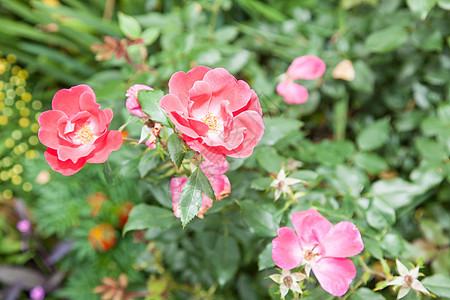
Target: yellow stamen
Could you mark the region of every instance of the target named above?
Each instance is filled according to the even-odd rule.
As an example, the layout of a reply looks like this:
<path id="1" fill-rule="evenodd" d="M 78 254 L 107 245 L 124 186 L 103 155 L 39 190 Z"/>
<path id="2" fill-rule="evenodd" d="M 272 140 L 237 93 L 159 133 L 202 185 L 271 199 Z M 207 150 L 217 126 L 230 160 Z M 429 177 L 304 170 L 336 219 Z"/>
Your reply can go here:
<path id="1" fill-rule="evenodd" d="M 90 144 L 94 141 L 94 134 L 90 126 L 86 124 L 79 128 L 78 131 L 76 133 L 76 137 L 81 143 L 85 145 Z"/>
<path id="2" fill-rule="evenodd" d="M 213 116 L 212 113 L 208 113 L 208 114 L 204 116 L 201 120 L 203 122 L 209 127 L 209 130 L 216 131 L 218 131 L 220 126 L 217 116 Z"/>

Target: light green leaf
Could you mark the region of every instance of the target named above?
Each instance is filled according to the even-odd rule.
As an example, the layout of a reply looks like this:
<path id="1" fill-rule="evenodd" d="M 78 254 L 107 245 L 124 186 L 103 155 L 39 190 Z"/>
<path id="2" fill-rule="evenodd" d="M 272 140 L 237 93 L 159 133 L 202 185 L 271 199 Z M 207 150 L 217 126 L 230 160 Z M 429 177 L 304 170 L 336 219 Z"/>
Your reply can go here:
<path id="1" fill-rule="evenodd" d="M 449 158 L 448 157 L 448 156 L 443 146 L 442 146 L 436 142 L 436 141 L 423 138 L 417 138 L 415 141 L 415 145 L 419 152 L 423 158 L 429 161 L 438 162 L 444 161 Z"/>
<path id="2" fill-rule="evenodd" d="M 161 90 L 140 90 L 138 94 L 138 100 L 141 105 L 142 109 L 150 118 L 152 120 L 161 124 L 170 128 L 170 124 L 168 116 L 165 113 L 159 106 L 161 98 L 165 95 Z"/>
<path id="3" fill-rule="evenodd" d="M 277 152 L 273 147 L 265 147 L 257 149 L 256 156 L 255 156 L 258 163 L 262 168 L 268 172 L 274 173 L 278 173 L 280 171 L 283 160 L 283 159 Z"/>
<path id="4" fill-rule="evenodd" d="M 374 150 L 380 147 L 385 144 L 388 139 L 389 135 L 389 120 L 386 118 L 377 121 L 363 129 L 357 136 L 356 139 L 358 145 L 361 150 Z"/>
<path id="5" fill-rule="evenodd" d="M 148 204 L 140 204 L 135 206 L 134 206 L 129 215 L 128 220 L 123 230 L 123 235 L 130 231 L 137 230 L 141 230 L 151 228 L 169 229 L 174 223 L 176 219 L 172 211 L 160 207 L 147 205 Z"/>
<path id="6" fill-rule="evenodd" d="M 440 274 L 435 274 L 435 275 L 427 277 L 422 280 L 423 285 L 430 291 L 436 295 L 440 297 L 443 297 L 450 298 L 450 278 L 448 275 Z"/>
<path id="7" fill-rule="evenodd" d="M 377 174 L 382 171 L 387 169 L 388 165 L 384 159 L 376 154 L 372 153 L 364 152 L 359 152 L 355 157 L 355 164 L 359 167 L 367 171 L 368 173 L 373 174 Z"/>
<path id="8" fill-rule="evenodd" d="M 404 27 L 396 25 L 394 25 L 375 32 L 374 32 L 367 37 L 365 41 L 365 46 L 367 50 L 372 52 L 379 53 L 383 53 L 392 51 L 396 49 L 402 45 L 406 42 L 408 38 L 408 33 Z"/>
<path id="9" fill-rule="evenodd" d="M 395 211 L 387 202 L 382 199 L 378 197 L 374 197 L 372 200 L 371 205 L 368 210 L 366 214 L 366 219 L 369 225 L 374 228 L 379 229 L 383 229 L 394 224 L 396 219 Z"/>
<path id="10" fill-rule="evenodd" d="M 179 138 L 177 134 L 174 133 L 169 136 L 167 144 L 168 149 L 171 160 L 174 162 L 177 168 L 181 168 L 180 167 L 185 155 L 185 153 L 182 148 L 181 144 L 181 140 Z"/>
<path id="11" fill-rule="evenodd" d="M 381 197 L 385 201 L 389 203 L 392 207 L 396 209 L 403 206 L 410 204 L 412 201 L 414 196 L 417 196 L 423 193 L 424 191 L 423 187 L 411 183 L 400 178 L 396 178 L 391 180 L 379 180 L 374 183 L 371 188 L 370 192 L 372 195 Z"/>
<path id="12" fill-rule="evenodd" d="M 121 12 L 118 12 L 118 16 L 119 24 L 120 29 L 124 35 L 132 39 L 134 39 L 138 38 L 141 34 L 142 30 L 140 25 L 138 21 L 133 17 L 125 14 Z"/>
<path id="13" fill-rule="evenodd" d="M 262 191 L 267 189 L 273 181 L 273 179 L 271 178 L 266 177 L 262 177 L 256 179 L 251 182 L 251 188 L 253 189 Z"/>
<path id="14" fill-rule="evenodd" d="M 272 242 L 269 242 L 262 252 L 260 254 L 258 257 L 258 271 L 259 271 L 270 268 L 275 266 L 275 264 L 272 258 L 272 251 L 273 247 Z"/>
<path id="15" fill-rule="evenodd" d="M 438 0 L 406 0 L 407 4 L 411 11 L 418 15 L 421 19 L 425 19 L 429 11 L 436 5 L 437 1 Z"/>
<path id="16" fill-rule="evenodd" d="M 272 146 L 273 145 L 293 131 L 299 130 L 299 129 L 303 124 L 302 122 L 297 120 L 280 117 L 275 117 L 273 118 L 264 118 L 265 129 L 264 134 L 259 144 L 264 145 Z"/>
<path id="17" fill-rule="evenodd" d="M 147 29 L 143 31 L 141 36 L 144 40 L 145 45 L 150 45 L 154 42 L 156 41 L 160 34 L 160 29 L 156 27 L 151 27 L 153 28 L 147 28 Z"/>
<path id="18" fill-rule="evenodd" d="M 373 291 L 368 288 L 359 288 L 354 294 L 350 299 L 353 300 L 368 300 L 366 299 L 375 300 L 384 300 L 385 298 L 380 294 Z"/>

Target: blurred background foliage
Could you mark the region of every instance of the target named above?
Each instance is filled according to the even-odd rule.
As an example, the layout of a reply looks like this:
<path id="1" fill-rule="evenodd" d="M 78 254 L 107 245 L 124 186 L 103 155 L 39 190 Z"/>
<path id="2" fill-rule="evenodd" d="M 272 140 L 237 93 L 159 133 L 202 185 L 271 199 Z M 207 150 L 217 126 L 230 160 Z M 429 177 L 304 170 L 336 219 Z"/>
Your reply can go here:
<path id="1" fill-rule="evenodd" d="M 128 290 L 148 294 L 146 299 L 231 299 L 255 299 L 273 297 L 275 287 L 267 276 L 274 273 L 270 246 L 278 227 L 290 224 L 289 215 L 314 206 L 334 223 L 344 220 L 355 222 L 361 230 L 365 244 L 364 255 L 354 261 L 359 268 L 355 284 L 368 287 L 349 291 L 350 299 L 393 299 L 393 289 L 386 289 L 376 294 L 368 289 L 396 270 L 393 264 L 396 257 L 425 265 L 425 286 L 439 297 L 449 297 L 450 165 L 450 21 L 448 0 L 343 0 L 339 1 L 215 0 L 184 1 L 170 0 L 60 0 L 1 0 L 0 5 L 0 180 L 0 267 L 1 297 L 27 298 L 26 292 L 37 285 L 44 285 L 49 299 L 99 299 L 93 292 L 107 275 L 117 280 L 122 272 L 129 280 Z M 83 83 L 91 85 L 103 107 L 112 107 L 116 116 L 110 128 L 117 129 L 130 118 L 125 106 L 125 90 L 133 84 L 140 83 L 167 91 L 167 81 L 175 71 L 186 71 L 197 65 L 225 68 L 238 78 L 246 80 L 259 96 L 265 117 L 266 134 L 250 159 L 232 160 L 228 174 L 233 188 L 230 197 L 214 204 L 203 220 L 196 219 L 183 230 L 176 220 L 122 237 L 121 229 L 132 205 L 145 203 L 171 209 L 168 165 L 144 147 L 125 145 L 109 158 L 115 178 L 112 187 L 103 176 L 103 166 L 91 165 L 72 177 L 64 177 L 50 170 L 43 157 L 36 133 L 38 113 L 49 108 L 55 90 Z M 286 105 L 274 90 L 278 79 L 295 57 L 308 54 L 319 56 L 327 63 L 327 71 L 323 79 L 301 83 L 310 91 L 310 99 L 302 105 Z M 304 180 L 309 184 L 294 187 L 298 204 L 282 198 L 275 202 L 269 186 L 283 164 L 292 177 Z M 344 59 L 350 60 L 356 77 L 348 82 L 332 75 L 333 69 Z M 333 299 L 307 283 L 306 299 Z M 21 234 L 15 228 L 17 220 L 30 219 L 33 228 L 29 234 Z M 140 126 L 132 120 L 124 133 L 138 139 Z M 410 291 L 406 299 L 415 299 L 416 295 Z"/>

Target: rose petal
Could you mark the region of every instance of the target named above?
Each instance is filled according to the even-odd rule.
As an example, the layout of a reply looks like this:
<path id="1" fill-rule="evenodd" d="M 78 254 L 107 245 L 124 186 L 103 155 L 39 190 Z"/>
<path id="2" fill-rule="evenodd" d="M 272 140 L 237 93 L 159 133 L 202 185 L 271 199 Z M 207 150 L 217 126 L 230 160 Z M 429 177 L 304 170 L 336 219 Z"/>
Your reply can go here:
<path id="1" fill-rule="evenodd" d="M 177 96 L 170 94 L 168 94 L 161 98 L 160 104 L 159 106 L 168 114 L 171 112 L 175 111 L 179 113 L 180 114 L 184 113 L 188 113 L 187 109 L 187 105 L 185 108 Z"/>
<path id="2" fill-rule="evenodd" d="M 75 163 L 76 162 L 81 158 L 84 158 L 88 156 L 95 148 L 93 144 L 89 145 L 82 145 L 60 146 L 58 149 L 58 159 L 62 161 L 65 161 L 70 160 Z"/>
<path id="3" fill-rule="evenodd" d="M 87 85 L 81 84 L 83 85 L 79 85 L 69 88 L 71 89 L 62 89 L 57 92 L 54 96 L 52 102 L 52 106 L 53 110 L 58 110 L 64 112 L 69 118 L 79 112 L 80 108 L 79 101 L 82 94 L 87 93 L 93 95 L 95 100 L 95 94 L 93 90 Z"/>
<path id="4" fill-rule="evenodd" d="M 347 292 L 352 281 L 356 276 L 356 269 L 351 260 L 343 258 L 323 258 L 318 261 L 311 264 L 312 270 L 319 283 L 324 290 L 333 295 L 338 297 L 343 295 Z"/>
<path id="5" fill-rule="evenodd" d="M 62 174 L 63 175 L 67 176 L 72 175 L 78 172 L 84 166 L 86 162 L 86 158 L 81 158 L 75 163 L 74 164 L 71 160 L 63 161 L 59 160 L 55 149 L 48 148 L 45 152 L 44 155 L 45 158 L 48 163 L 53 170 Z"/>
<path id="6" fill-rule="evenodd" d="M 272 257 L 274 261 L 277 266 L 283 269 L 293 269 L 299 266 L 302 260 L 303 256 L 300 246 L 298 238 L 294 232 L 291 227 L 282 227 L 278 229 L 278 237 L 272 240 L 273 248 L 272 253 Z"/>
<path id="7" fill-rule="evenodd" d="M 189 91 L 189 111 L 190 115 L 194 117 L 199 119 L 201 118 L 210 112 L 213 112 L 209 108 L 211 101 L 211 97 L 212 93 L 211 88 L 208 82 L 204 81 L 197 81 Z"/>
<path id="8" fill-rule="evenodd" d="M 104 163 L 112 152 L 117 150 L 121 147 L 123 140 L 122 134 L 119 131 L 111 130 L 106 133 L 104 138 L 96 140 L 94 144 L 96 150 L 92 154 L 87 160 L 88 163 Z"/>
<path id="9" fill-rule="evenodd" d="M 302 248 L 307 248 L 312 247 L 319 244 L 319 238 L 325 235 L 332 227 L 332 223 L 330 222 L 318 212 L 312 208 L 310 210 L 298 212 L 293 214 L 291 218 L 292 222 L 300 241 Z"/>
<path id="10" fill-rule="evenodd" d="M 319 58 L 315 56 L 305 55 L 307 56 L 302 56 L 297 58 L 292 62 L 287 71 L 288 76 L 294 80 L 301 79 L 313 80 L 320 77 L 324 74 L 326 67 L 325 63 Z"/>
<path id="11" fill-rule="evenodd" d="M 202 80 L 205 74 L 211 69 L 207 67 L 201 66 L 197 66 L 189 71 L 187 74 L 181 71 L 173 74 L 168 83 L 169 87 L 169 93 L 174 95 L 178 97 L 183 107 L 188 107 L 188 103 L 189 91 L 193 86 L 196 81 Z"/>
<path id="12" fill-rule="evenodd" d="M 48 147 L 53 148 L 58 148 L 60 144 L 60 139 L 58 135 L 57 125 L 59 120 L 64 117 L 67 119 L 66 115 L 60 111 L 50 110 L 52 111 L 46 111 L 40 114 L 38 120 L 40 127 L 38 133 L 38 137 L 41 143 Z"/>
<path id="13" fill-rule="evenodd" d="M 278 84 L 276 89 L 278 94 L 282 96 L 283 96 L 284 101 L 288 104 L 300 104 L 306 102 L 309 96 L 307 89 L 300 85 L 296 83 L 287 81 L 288 82 L 282 82 Z"/>
<path id="14" fill-rule="evenodd" d="M 170 184 L 171 193 L 172 199 L 172 205 L 174 213 L 177 218 L 180 218 L 179 205 L 180 200 L 183 186 L 184 186 L 188 179 L 187 177 L 176 177 L 171 179 Z"/>
<path id="15" fill-rule="evenodd" d="M 322 256 L 333 257 L 350 257 L 358 254 L 364 249 L 364 245 L 359 231 L 353 223 L 344 221 L 337 224 L 322 237 L 320 238 L 320 242 L 322 250 Z"/>

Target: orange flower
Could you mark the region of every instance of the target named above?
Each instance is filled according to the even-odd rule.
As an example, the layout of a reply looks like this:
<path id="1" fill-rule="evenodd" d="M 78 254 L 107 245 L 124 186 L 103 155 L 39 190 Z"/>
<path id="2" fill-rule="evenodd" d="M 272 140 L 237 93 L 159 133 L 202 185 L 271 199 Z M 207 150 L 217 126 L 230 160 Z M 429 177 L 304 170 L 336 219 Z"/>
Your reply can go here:
<path id="1" fill-rule="evenodd" d="M 107 251 L 113 248 L 117 241 L 116 233 L 116 229 L 112 225 L 108 224 L 99 224 L 91 229 L 89 233 L 88 239 L 94 249 L 98 251 Z"/>
<path id="2" fill-rule="evenodd" d="M 123 228 L 127 222 L 128 220 L 129 214 L 133 207 L 133 205 L 131 202 L 127 201 L 127 202 L 122 203 L 119 209 L 119 217 L 118 224 L 120 228 Z"/>

